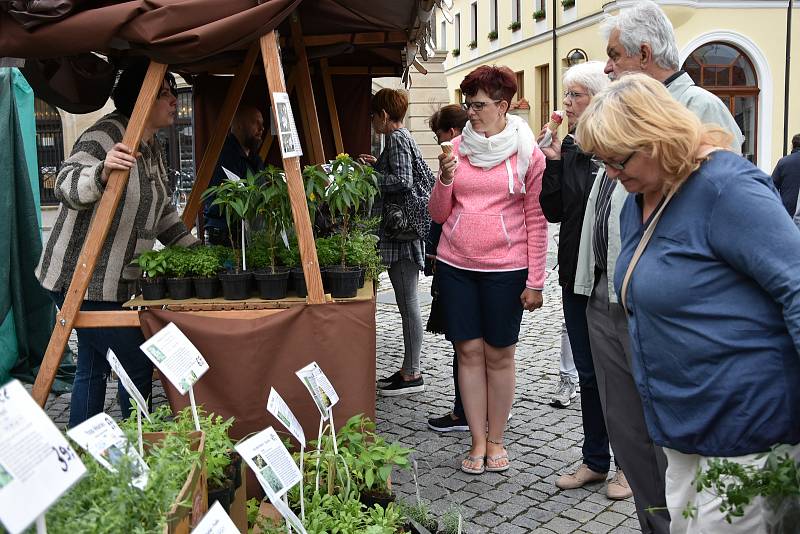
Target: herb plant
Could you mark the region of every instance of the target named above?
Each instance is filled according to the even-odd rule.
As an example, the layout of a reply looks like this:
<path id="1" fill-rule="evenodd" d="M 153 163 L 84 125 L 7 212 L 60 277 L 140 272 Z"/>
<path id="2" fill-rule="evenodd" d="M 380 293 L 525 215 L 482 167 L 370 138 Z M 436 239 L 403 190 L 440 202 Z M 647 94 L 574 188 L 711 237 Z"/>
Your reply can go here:
<path id="1" fill-rule="evenodd" d="M 144 275 L 148 278 L 157 278 L 165 275 L 167 266 L 166 259 L 166 254 L 162 251 L 149 250 L 140 254 L 136 260 L 137 264 L 142 270 Z"/>

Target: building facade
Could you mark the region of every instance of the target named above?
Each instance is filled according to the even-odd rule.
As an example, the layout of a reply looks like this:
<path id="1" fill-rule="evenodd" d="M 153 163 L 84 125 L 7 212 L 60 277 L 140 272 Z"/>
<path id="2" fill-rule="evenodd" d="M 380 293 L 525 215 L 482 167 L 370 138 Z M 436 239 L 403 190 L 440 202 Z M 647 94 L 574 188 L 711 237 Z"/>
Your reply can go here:
<path id="1" fill-rule="evenodd" d="M 603 18 L 633 4 L 634 0 L 453 0 L 453 23 L 449 24 L 440 17 L 436 24 L 437 47 L 448 52 L 445 62 L 445 71 L 451 103 L 460 101 L 459 85 L 464 76 L 481 64 L 506 65 L 518 74 L 520 104 L 514 112 L 526 118 L 537 133 L 547 121 L 551 111 L 562 107 L 562 74 L 572 62 L 583 60 L 606 60 L 606 43 L 601 34 Z M 743 153 L 769 174 L 784 152 L 783 139 L 785 82 L 787 1 L 758 0 L 656 0 L 670 19 L 675 29 L 682 66 L 698 84 L 719 96 L 728 107 L 745 135 Z M 792 59 L 789 92 L 789 138 L 800 130 L 800 13 L 796 11 L 793 21 Z"/>

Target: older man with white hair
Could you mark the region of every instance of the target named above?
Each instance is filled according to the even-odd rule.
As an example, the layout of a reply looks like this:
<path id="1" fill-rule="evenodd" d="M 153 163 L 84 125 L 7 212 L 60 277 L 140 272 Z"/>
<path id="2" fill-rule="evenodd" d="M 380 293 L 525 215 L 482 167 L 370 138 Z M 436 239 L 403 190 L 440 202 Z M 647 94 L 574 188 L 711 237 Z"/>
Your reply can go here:
<path id="1" fill-rule="evenodd" d="M 680 70 L 680 58 L 672 24 L 664 12 L 654 2 L 643 0 L 629 8 L 621 10 L 618 16 L 607 18 L 603 28 L 607 42 L 607 61 L 605 71 L 612 80 L 628 72 L 642 72 L 664 83 L 671 95 L 706 123 L 718 124 L 733 134 L 734 138 L 731 149 L 740 154 L 744 139 L 741 130 L 731 115 L 729 110 L 717 96 L 696 85 L 688 74 Z"/>

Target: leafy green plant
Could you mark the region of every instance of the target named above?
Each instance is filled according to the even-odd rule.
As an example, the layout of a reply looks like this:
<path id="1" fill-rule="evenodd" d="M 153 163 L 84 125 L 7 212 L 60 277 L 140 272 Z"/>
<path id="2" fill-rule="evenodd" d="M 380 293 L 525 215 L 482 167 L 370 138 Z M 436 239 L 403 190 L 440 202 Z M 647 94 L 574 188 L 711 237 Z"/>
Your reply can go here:
<path id="1" fill-rule="evenodd" d="M 533 19 L 537 21 L 539 21 L 545 18 L 546 18 L 546 13 L 544 9 L 538 9 L 533 12 Z"/>
<path id="2" fill-rule="evenodd" d="M 265 169 L 255 176 L 255 181 L 261 185 L 253 189 L 253 211 L 264 218 L 266 245 L 266 250 L 268 258 L 268 264 L 273 270 L 276 265 L 276 248 L 281 238 L 281 233 L 286 233 L 292 224 L 292 216 L 287 184 L 283 170 L 269 164 Z"/>
<path id="3" fill-rule="evenodd" d="M 352 232 L 346 246 L 346 263 L 349 265 L 362 267 L 365 271 L 365 275 L 367 279 L 378 280 L 379 276 L 386 268 L 378 251 L 377 246 L 378 239 L 376 235 L 361 230 Z"/>
<path id="4" fill-rule="evenodd" d="M 303 170 L 303 177 L 305 185 L 305 190 L 309 212 L 313 226 L 317 210 L 325 201 L 326 190 L 330 182 L 330 178 L 321 166 L 313 165 L 308 165 Z"/>
<path id="5" fill-rule="evenodd" d="M 175 246 L 164 249 L 165 259 L 166 264 L 165 268 L 167 277 L 182 278 L 187 276 L 191 269 L 192 263 L 191 259 L 194 253 L 193 249 L 188 249 L 184 247 Z"/>
<path id="6" fill-rule="evenodd" d="M 259 189 L 254 175 L 249 172 L 247 178 L 243 180 L 226 180 L 216 186 L 209 187 L 203 194 L 203 200 L 213 197 L 211 206 L 218 206 L 225 217 L 228 229 L 229 239 L 236 259 L 235 272 L 239 273 L 242 268 L 241 252 L 233 238 L 233 227 L 244 221 L 250 220 L 254 214 L 254 208 L 257 203 L 256 198 Z"/>
<path id="7" fill-rule="evenodd" d="M 477 41 L 475 40 L 468 42 L 468 46 L 470 49 L 474 49 L 477 48 Z"/>
<path id="8" fill-rule="evenodd" d="M 326 191 L 326 200 L 332 217 L 339 218 L 339 230 L 341 237 L 340 262 L 343 267 L 346 261 L 346 247 L 349 234 L 351 218 L 355 216 L 361 207 L 370 203 L 379 192 L 376 172 L 372 168 L 354 161 L 348 154 L 339 154 L 331 165 L 331 174 L 332 182 Z"/>
<path id="9" fill-rule="evenodd" d="M 442 534 L 461 534 L 461 527 L 463 527 L 463 514 L 458 506 L 453 505 L 444 515 L 441 522 L 439 533 Z"/>
<path id="10" fill-rule="evenodd" d="M 410 504 L 403 502 L 398 505 L 399 511 L 403 517 L 409 520 L 413 520 L 420 524 L 432 532 L 436 532 L 438 528 L 438 523 L 435 517 L 432 513 L 428 504 L 422 501 L 415 504 Z"/>
<path id="11" fill-rule="evenodd" d="M 215 250 L 211 247 L 195 247 L 191 252 L 189 259 L 189 267 L 188 274 L 193 276 L 209 278 L 215 276 L 223 268 L 219 257 Z"/>
<path id="12" fill-rule="evenodd" d="M 296 238 L 293 234 L 289 239 L 289 247 L 287 248 L 282 246 L 278 248 L 277 255 L 281 264 L 290 267 L 296 267 L 300 266 L 301 259 L 300 258 L 299 246 Z"/>
<path id="13" fill-rule="evenodd" d="M 508 29 L 512 31 L 516 31 L 520 29 L 521 27 L 521 22 L 517 20 L 516 21 L 512 21 L 508 27 Z"/>
<path id="14" fill-rule="evenodd" d="M 568 9 L 574 6 L 575 4 L 575 0 L 561 0 L 561 3 L 564 9 Z"/>
<path id="15" fill-rule="evenodd" d="M 338 235 L 328 237 L 320 237 L 315 240 L 318 260 L 320 266 L 327 266 L 336 265 L 339 261 L 339 254 L 341 249 L 340 244 L 340 236 Z"/>
<path id="16" fill-rule="evenodd" d="M 150 250 L 140 254 L 136 260 L 137 264 L 142 270 L 144 275 L 148 278 L 157 278 L 165 275 L 167 267 L 167 255 L 163 250 L 161 251 Z"/>
<path id="17" fill-rule="evenodd" d="M 754 465 L 743 465 L 724 458 L 715 458 L 709 461 L 706 470 L 699 469 L 694 481 L 698 492 L 707 490 L 721 498 L 720 510 L 729 524 L 735 518 L 743 516 L 746 508 L 757 497 L 763 497 L 774 510 L 786 499 L 800 500 L 800 465 L 788 453 L 785 446 L 774 447 L 767 455 L 764 466 L 760 468 Z M 684 517 L 694 517 L 696 510 L 690 505 L 683 512 Z M 795 506 L 791 513 L 800 515 L 800 506 Z M 795 517 L 791 524 L 796 524 L 799 517 Z"/>
<path id="18" fill-rule="evenodd" d="M 458 48 L 454 48 L 453 50 L 452 48 L 451 55 L 454 57 L 458 57 L 460 54 L 460 49 Z"/>
<path id="19" fill-rule="evenodd" d="M 488 40 L 493 41 L 497 39 L 498 37 L 498 33 L 496 30 L 492 30 L 494 31 L 489 32 L 487 38 L 488 36 Z"/>

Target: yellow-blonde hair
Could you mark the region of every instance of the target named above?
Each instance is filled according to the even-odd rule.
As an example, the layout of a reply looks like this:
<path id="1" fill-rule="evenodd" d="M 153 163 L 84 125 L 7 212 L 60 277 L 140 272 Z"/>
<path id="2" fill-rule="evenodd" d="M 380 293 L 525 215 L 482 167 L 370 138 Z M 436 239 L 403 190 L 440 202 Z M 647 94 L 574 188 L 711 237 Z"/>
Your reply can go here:
<path id="1" fill-rule="evenodd" d="M 635 152 L 642 152 L 657 161 L 664 172 L 665 189 L 679 185 L 693 172 L 697 169 L 705 158 L 696 156 L 699 147 L 704 144 L 725 148 L 730 146 L 733 138 L 731 134 L 717 125 L 703 125 L 697 116 L 673 98 L 662 83 L 644 74 L 626 74 L 596 95 L 582 115 L 576 133 L 576 138 L 582 150 L 599 155 L 605 159 L 623 159 Z"/>

